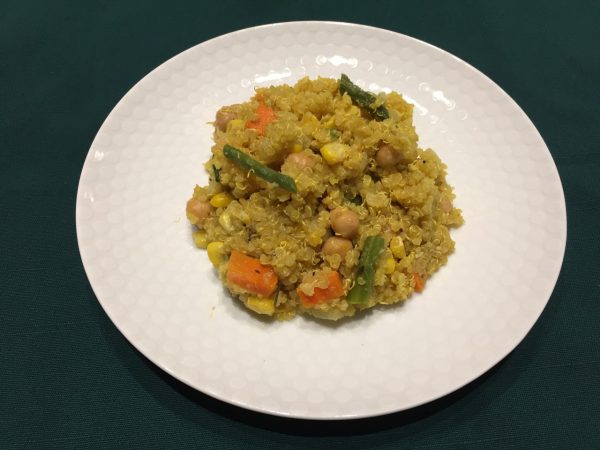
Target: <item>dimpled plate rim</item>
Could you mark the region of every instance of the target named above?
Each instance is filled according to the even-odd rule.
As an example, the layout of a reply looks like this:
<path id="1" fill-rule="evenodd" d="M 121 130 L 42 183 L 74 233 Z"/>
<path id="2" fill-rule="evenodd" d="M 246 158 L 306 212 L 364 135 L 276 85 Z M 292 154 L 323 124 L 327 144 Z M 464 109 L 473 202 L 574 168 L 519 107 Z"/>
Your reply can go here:
<path id="1" fill-rule="evenodd" d="M 566 214 L 563 190 L 552 157 L 532 122 L 507 94 L 477 69 L 437 47 L 398 33 L 361 25 L 331 22 L 289 22 L 241 30 L 206 41 L 171 58 L 137 83 L 118 103 L 102 125 L 91 146 L 82 171 L 77 197 L 76 218 L 78 243 L 85 270 L 97 298 L 113 323 L 142 354 L 175 378 L 217 399 L 255 411 L 289 417 L 313 419 L 363 418 L 408 409 L 447 395 L 482 375 L 514 349 L 532 327 L 545 307 L 558 277 L 566 244 Z M 305 75 L 338 77 L 343 71 L 361 86 L 376 91 L 396 90 L 415 106 L 415 123 L 422 147 L 433 147 L 448 166 L 448 180 L 454 187 L 467 223 L 452 234 L 457 246 L 447 265 L 431 278 L 424 293 L 411 298 L 401 306 L 380 308 L 336 327 L 303 318 L 272 324 L 254 317 L 226 296 L 203 252 L 194 248 L 183 207 L 194 185 L 207 182 L 202 165 L 209 155 L 211 143 L 211 121 L 220 106 L 249 99 L 255 87 L 294 82 Z"/>

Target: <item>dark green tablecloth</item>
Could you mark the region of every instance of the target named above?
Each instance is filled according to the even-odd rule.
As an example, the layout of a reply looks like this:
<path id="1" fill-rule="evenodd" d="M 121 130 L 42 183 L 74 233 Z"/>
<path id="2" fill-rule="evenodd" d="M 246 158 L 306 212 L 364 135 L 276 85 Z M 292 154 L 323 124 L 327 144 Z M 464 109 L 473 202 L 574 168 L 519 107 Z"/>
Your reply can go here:
<path id="1" fill-rule="evenodd" d="M 0 1 L 0 379 L 0 448 L 245 448 L 509 448 L 600 448 L 600 147 L 600 7 L 598 2 L 468 2 L 328 2 L 323 1 L 247 3 L 222 0 L 211 2 L 28 2 Z M 286 420 L 252 413 L 215 401 L 176 382 L 135 351 L 106 317 L 89 286 L 78 253 L 74 221 L 77 181 L 88 149 L 99 126 L 115 104 L 134 83 L 166 59 L 202 41 L 234 30 L 265 23 L 303 19 L 336 20 L 374 25 L 417 37 L 447 50 L 488 74 L 520 104 L 544 136 L 560 171 L 567 200 L 569 233 L 564 265 L 555 290 L 540 320 L 517 349 L 484 377 L 448 397 L 415 410 L 363 421 L 329 423 Z"/>

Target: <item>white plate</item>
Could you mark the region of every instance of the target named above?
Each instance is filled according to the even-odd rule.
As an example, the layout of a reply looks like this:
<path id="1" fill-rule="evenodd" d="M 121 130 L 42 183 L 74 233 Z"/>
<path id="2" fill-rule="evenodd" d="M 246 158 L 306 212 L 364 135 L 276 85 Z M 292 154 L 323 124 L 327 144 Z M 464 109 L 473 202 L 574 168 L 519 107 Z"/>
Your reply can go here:
<path id="1" fill-rule="evenodd" d="M 297 22 L 262 26 L 225 35 L 193 47 L 159 66 L 131 89 L 108 116 L 92 144 L 81 175 L 76 210 L 78 241 L 84 266 L 96 296 L 113 322 L 137 349 L 172 376 L 209 395 L 252 410 L 285 416 L 319 419 L 358 418 L 407 409 L 446 395 L 481 375 L 515 348 L 534 324 L 549 299 L 562 262 L 566 238 L 565 202 L 559 177 L 550 154 L 538 132 L 519 106 L 486 76 L 459 59 L 431 45 L 397 33 L 359 25 L 324 22 Z M 224 293 L 203 251 L 194 248 L 183 208 L 195 184 L 208 181 L 202 165 L 209 155 L 212 129 L 209 123 L 220 106 L 249 99 L 255 86 L 294 82 L 305 75 L 338 77 L 343 72 L 371 91 L 394 89 L 415 105 L 415 121 L 422 147 L 433 147 L 448 165 L 449 181 L 456 188 L 457 206 L 463 209 L 466 225 L 453 233 L 457 248 L 446 266 L 431 278 L 424 293 L 412 297 L 402 306 L 383 308 L 337 327 L 302 318 L 280 323 L 267 323 L 249 314 Z"/>

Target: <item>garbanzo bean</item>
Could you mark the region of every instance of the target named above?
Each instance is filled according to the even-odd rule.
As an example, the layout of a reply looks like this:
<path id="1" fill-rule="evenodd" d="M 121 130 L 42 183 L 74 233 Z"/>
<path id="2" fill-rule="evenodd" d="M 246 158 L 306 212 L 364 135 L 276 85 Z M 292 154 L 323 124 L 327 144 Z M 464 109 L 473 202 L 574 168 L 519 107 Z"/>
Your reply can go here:
<path id="1" fill-rule="evenodd" d="M 341 208 L 337 208 L 330 213 L 330 222 L 332 227 L 336 234 L 338 234 L 346 238 L 352 238 L 358 232 L 359 226 L 359 218 L 357 214 L 347 209 Z"/>
<path id="2" fill-rule="evenodd" d="M 211 210 L 211 206 L 208 202 L 204 202 L 193 198 L 187 202 L 186 208 L 186 212 L 187 216 L 191 223 L 196 225 L 201 226 L 209 215 Z"/>
<path id="3" fill-rule="evenodd" d="M 323 254 L 329 256 L 337 254 L 343 258 L 349 250 L 351 250 L 353 246 L 352 241 L 338 236 L 335 236 L 328 238 L 322 247 Z"/>
<path id="4" fill-rule="evenodd" d="M 399 163 L 402 159 L 401 154 L 391 146 L 387 144 L 382 144 L 377 152 L 375 159 L 378 165 L 383 168 L 390 168 L 394 166 Z"/>
<path id="5" fill-rule="evenodd" d="M 305 153 L 293 153 L 287 156 L 286 161 L 294 165 L 299 168 L 304 169 L 314 166 L 315 160 L 311 156 Z"/>
<path id="6" fill-rule="evenodd" d="M 221 131 L 225 131 L 229 122 L 234 119 L 238 116 L 239 105 L 232 105 L 223 107 L 217 111 L 216 115 L 215 126 L 221 130 Z"/>

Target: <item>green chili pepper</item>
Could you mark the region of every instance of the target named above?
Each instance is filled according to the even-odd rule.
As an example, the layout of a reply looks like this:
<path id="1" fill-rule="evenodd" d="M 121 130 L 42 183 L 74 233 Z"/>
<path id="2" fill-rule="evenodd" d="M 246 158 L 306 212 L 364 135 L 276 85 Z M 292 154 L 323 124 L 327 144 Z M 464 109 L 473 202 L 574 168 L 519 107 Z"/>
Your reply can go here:
<path id="1" fill-rule="evenodd" d="M 347 296 L 348 303 L 353 304 L 363 304 L 367 303 L 371 295 L 373 289 L 374 277 L 379 257 L 384 247 L 385 243 L 384 239 L 379 236 L 368 236 L 365 240 L 362 252 L 360 258 L 356 278 L 355 276 L 354 284 Z"/>
<path id="2" fill-rule="evenodd" d="M 347 75 L 343 74 L 342 73 L 339 84 L 339 89 L 342 94 L 347 92 L 355 104 L 368 111 L 379 121 L 389 118 L 389 113 L 386 107 L 382 105 L 375 108 L 371 106 L 376 100 L 376 96 L 372 93 L 362 89 L 350 80 Z"/>
<path id="3" fill-rule="evenodd" d="M 227 144 L 223 148 L 223 155 L 229 159 L 237 165 L 251 171 L 258 176 L 269 182 L 273 182 L 286 190 L 294 193 L 297 192 L 297 188 L 294 179 L 291 177 L 276 171 L 257 161 L 243 152 Z"/>

